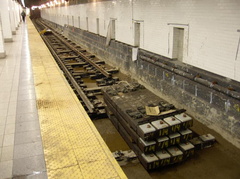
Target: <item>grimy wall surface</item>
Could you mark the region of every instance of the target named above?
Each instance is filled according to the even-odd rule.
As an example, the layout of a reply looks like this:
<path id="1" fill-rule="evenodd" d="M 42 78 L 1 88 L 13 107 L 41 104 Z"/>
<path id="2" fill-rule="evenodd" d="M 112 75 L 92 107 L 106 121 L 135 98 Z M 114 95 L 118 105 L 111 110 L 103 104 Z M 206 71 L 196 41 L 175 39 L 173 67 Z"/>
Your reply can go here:
<path id="1" fill-rule="evenodd" d="M 240 82 L 240 70 L 240 54 L 238 54 L 239 46 L 240 10 L 239 12 L 240 1 L 236 0 L 226 0 L 200 1 L 196 0 L 174 1 L 160 0 L 162 1 L 144 0 L 123 0 L 121 1 L 109 1 L 66 6 L 46 8 L 41 10 L 42 18 L 46 20 L 51 25 L 63 33 L 70 39 L 81 45 L 109 63 L 120 68 L 120 70 L 128 74 L 142 83 L 147 85 L 149 89 L 180 107 L 184 108 L 199 121 L 207 125 L 219 133 L 225 138 L 240 148 Z M 137 59 L 136 61 L 132 52 L 137 52 Z"/>

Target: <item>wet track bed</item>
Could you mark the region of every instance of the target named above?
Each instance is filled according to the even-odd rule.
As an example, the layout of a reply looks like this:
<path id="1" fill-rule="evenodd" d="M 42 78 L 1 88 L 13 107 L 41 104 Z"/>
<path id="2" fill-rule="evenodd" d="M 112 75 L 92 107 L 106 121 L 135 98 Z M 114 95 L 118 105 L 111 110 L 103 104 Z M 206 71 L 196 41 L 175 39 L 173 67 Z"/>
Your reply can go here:
<path id="1" fill-rule="evenodd" d="M 105 98 L 108 104 L 106 109 L 102 94 L 102 88 L 108 86 L 111 88 L 111 85 L 115 84 L 119 84 L 119 75 L 118 70 L 109 66 L 92 54 L 91 54 L 84 49 L 68 40 L 58 33 L 51 31 L 41 31 L 44 29 L 49 29 L 44 25 L 38 23 L 39 32 L 40 31 L 44 32 L 42 36 L 55 58 L 57 63 L 64 73 L 79 99 L 92 119 L 103 118 L 100 120 L 95 120 L 94 123 L 104 139 L 112 151 L 119 150 L 129 150 L 128 145 L 136 152 L 140 154 L 148 155 L 150 153 L 145 151 L 146 150 L 153 149 L 153 147 L 148 147 L 139 142 L 139 138 L 133 133 L 129 140 L 129 130 L 133 129 L 135 124 L 123 122 L 119 117 L 118 111 L 113 111 L 116 109 L 121 109 L 121 105 L 111 108 L 111 105 L 117 104 L 122 101 L 114 101 L 109 95 L 105 89 Z M 143 157 L 140 159 L 146 169 L 152 169 L 152 166 L 156 166 L 157 170 L 146 172 L 140 163 L 131 161 L 122 167 L 129 178 L 174 178 L 178 177 L 187 178 L 199 178 L 194 174 L 204 172 L 205 169 L 208 173 L 212 173 L 205 166 L 218 163 L 217 160 L 212 158 L 211 155 L 215 150 L 210 150 L 206 156 L 214 162 L 201 163 L 201 160 L 205 157 L 205 152 L 197 151 L 193 157 L 182 165 L 183 160 L 181 158 L 177 158 L 178 162 L 172 162 L 171 165 L 163 166 L 159 169 L 158 164 L 159 158 L 154 158 L 157 156 L 146 156 L 148 157 L 157 159 L 151 163 L 150 168 L 148 162 L 144 161 Z M 201 169 L 192 174 L 187 175 L 187 167 L 190 167 L 191 163 L 196 165 L 191 168 L 196 171 L 196 167 Z M 125 119 L 133 117 L 137 114 L 133 111 L 125 110 L 129 113 L 123 115 L 128 115 Z M 136 129 L 145 123 L 137 123 L 135 127 L 135 131 L 141 131 Z M 118 129 L 126 141 L 129 144 L 127 145 L 117 131 Z M 107 113 L 116 128 L 115 128 L 107 117 Z M 202 126 L 200 123 L 198 126 L 192 128 L 198 132 L 197 127 Z M 136 133 L 144 138 L 145 134 Z M 216 152 L 222 154 L 218 147 Z M 157 149 L 150 152 L 157 152 L 161 149 Z M 126 91 L 120 91 L 121 95 Z M 148 142 L 148 137 L 144 139 Z M 195 163 L 200 161 L 200 165 Z M 201 177 L 209 175 L 199 175 Z M 179 130 L 173 132 L 180 132 L 180 127 Z M 127 107 L 123 105 L 123 109 Z M 139 108 L 140 112 L 143 108 Z M 177 141 L 176 137 L 173 141 Z M 217 169 L 216 166 L 213 171 Z M 236 172 L 235 174 L 231 176 L 236 176 Z M 178 113 L 184 112 L 183 110 Z M 155 140 L 152 137 L 151 140 Z"/>

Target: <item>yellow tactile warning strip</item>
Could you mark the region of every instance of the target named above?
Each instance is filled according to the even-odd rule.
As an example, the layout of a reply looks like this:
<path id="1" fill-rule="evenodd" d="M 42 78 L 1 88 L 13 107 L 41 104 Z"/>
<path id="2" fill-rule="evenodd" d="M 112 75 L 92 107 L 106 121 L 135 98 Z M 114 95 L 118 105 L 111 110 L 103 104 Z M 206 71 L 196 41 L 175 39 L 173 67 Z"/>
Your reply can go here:
<path id="1" fill-rule="evenodd" d="M 112 178 L 127 178 L 118 164 L 113 157 L 110 151 L 101 137 L 97 130 L 88 116 L 61 72 L 50 53 L 32 23 L 28 20 L 28 28 L 30 52 L 31 55 L 37 101 L 38 112 L 45 157 L 47 171 L 49 179 L 75 179 L 80 178 L 89 179 Z"/>

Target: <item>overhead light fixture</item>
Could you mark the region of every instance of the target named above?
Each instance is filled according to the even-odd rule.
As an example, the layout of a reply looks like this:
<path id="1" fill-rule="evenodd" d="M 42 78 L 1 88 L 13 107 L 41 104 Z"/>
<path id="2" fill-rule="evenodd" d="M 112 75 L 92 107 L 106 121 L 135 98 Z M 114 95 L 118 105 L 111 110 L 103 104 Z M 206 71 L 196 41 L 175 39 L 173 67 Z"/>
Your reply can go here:
<path id="1" fill-rule="evenodd" d="M 23 7 L 25 7 L 25 3 L 24 0 L 21 0 Z"/>

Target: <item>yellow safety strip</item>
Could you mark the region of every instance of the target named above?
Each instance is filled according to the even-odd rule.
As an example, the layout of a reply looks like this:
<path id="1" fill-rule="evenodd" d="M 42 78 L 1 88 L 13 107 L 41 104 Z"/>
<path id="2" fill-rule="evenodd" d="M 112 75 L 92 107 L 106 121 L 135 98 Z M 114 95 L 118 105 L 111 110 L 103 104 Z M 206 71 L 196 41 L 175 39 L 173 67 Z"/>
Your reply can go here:
<path id="1" fill-rule="evenodd" d="M 28 25 L 29 45 L 32 62 L 37 103 L 38 112 L 45 158 L 48 177 L 50 179 L 73 179 L 82 178 L 86 179 L 115 178 L 127 178 L 103 140 L 89 117 L 82 106 L 60 70 L 48 49 L 45 45 L 31 21 L 28 19 Z"/>

